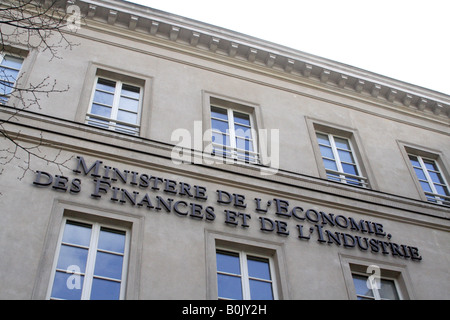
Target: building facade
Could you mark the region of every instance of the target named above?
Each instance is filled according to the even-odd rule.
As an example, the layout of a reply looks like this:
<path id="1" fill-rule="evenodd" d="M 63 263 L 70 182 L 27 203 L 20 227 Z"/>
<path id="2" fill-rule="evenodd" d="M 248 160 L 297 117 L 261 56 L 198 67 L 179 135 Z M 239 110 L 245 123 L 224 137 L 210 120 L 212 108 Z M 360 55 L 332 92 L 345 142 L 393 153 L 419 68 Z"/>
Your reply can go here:
<path id="1" fill-rule="evenodd" d="M 2 85 L 1 116 L 2 121 L 0 193 L 1 221 L 0 298 L 9 299 L 450 299 L 450 96 L 183 17 L 118 0 L 64 1 L 60 9 L 79 19 L 77 27 L 63 32 L 74 46 L 60 50 L 60 59 L 51 59 L 50 51 L 30 50 L 18 42 L 9 44 L 1 54 Z M 68 90 L 39 97 L 39 103 L 19 108 L 19 97 L 7 88 L 16 84 L 39 83 L 47 77 Z"/>

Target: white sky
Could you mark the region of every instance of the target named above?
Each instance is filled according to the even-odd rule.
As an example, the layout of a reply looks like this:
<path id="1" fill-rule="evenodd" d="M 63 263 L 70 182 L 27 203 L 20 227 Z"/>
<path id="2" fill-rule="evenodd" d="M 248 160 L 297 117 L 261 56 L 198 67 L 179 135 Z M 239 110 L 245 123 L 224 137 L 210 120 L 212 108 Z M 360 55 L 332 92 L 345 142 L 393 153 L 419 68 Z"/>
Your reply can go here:
<path id="1" fill-rule="evenodd" d="M 223 1 L 211 0 L 128 0 L 150 7 L 235 31 L 359 68 L 440 92 L 450 94 L 450 4 L 450 0 L 270 0 L 227 0 Z"/>

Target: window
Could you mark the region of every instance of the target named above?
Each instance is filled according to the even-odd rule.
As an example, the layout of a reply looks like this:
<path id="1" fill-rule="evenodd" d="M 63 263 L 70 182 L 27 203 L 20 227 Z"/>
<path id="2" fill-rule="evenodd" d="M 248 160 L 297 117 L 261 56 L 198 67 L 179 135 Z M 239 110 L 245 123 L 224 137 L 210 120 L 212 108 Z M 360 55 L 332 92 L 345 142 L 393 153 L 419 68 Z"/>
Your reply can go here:
<path id="1" fill-rule="evenodd" d="M 282 243 L 273 243 L 265 242 L 263 247 L 260 239 L 242 238 L 232 234 L 225 234 L 220 232 L 205 230 L 206 242 L 206 299 L 270 299 L 289 299 L 287 272 L 285 268 L 286 262 Z"/>
<path id="2" fill-rule="evenodd" d="M 125 283 L 128 237 L 127 231 L 109 227 L 98 223 L 88 223 L 72 220 L 65 220 L 54 270 L 53 281 L 50 292 L 50 299 L 87 300 L 87 299 L 114 300 L 123 298 L 125 289 Z"/>
<path id="3" fill-rule="evenodd" d="M 120 81 L 113 80 L 101 77 L 97 77 L 95 86 L 91 101 L 90 108 L 86 118 L 88 124 L 124 133 L 136 135 L 139 134 L 140 113 L 141 111 L 142 87 Z"/>
<path id="4" fill-rule="evenodd" d="M 269 300 L 276 299 L 276 291 L 274 287 L 273 267 L 271 259 L 267 257 L 262 257 L 250 254 L 243 251 L 216 250 L 218 299 L 253 300 Z"/>
<path id="5" fill-rule="evenodd" d="M 6 103 L 14 89 L 15 84 L 23 62 L 23 59 L 21 58 L 9 55 L 0 55 L 0 103 Z"/>
<path id="6" fill-rule="evenodd" d="M 393 262 L 381 262 L 383 261 L 355 257 L 344 254 L 339 254 L 340 264 L 342 269 L 345 283 L 349 299 L 368 300 L 406 300 L 415 299 L 410 276 L 405 264 Z"/>
<path id="7" fill-rule="evenodd" d="M 428 201 L 433 202 L 439 204 L 450 205 L 450 197 L 449 188 L 441 171 L 439 168 L 438 164 L 435 160 L 420 156 L 411 154 L 408 154 L 409 159 L 412 166 L 414 170 L 418 180 L 423 190 Z"/>
<path id="8" fill-rule="evenodd" d="M 356 296 L 358 300 L 399 300 L 400 298 L 395 280 L 394 279 L 380 278 L 378 279 L 378 283 L 372 285 L 368 276 L 361 274 L 352 273 L 352 275 L 354 286 L 355 286 Z"/>
<path id="9" fill-rule="evenodd" d="M 330 180 L 358 186 L 367 187 L 367 178 L 361 176 L 360 169 L 357 162 L 350 139 L 331 134 L 319 132 L 316 132 L 316 135 L 327 177 Z"/>
<path id="10" fill-rule="evenodd" d="M 252 129 L 252 118 L 250 114 L 229 108 L 224 108 L 212 105 L 211 108 L 211 121 L 213 154 L 222 156 L 226 158 L 230 158 L 252 163 L 258 163 L 258 156 L 256 142 L 256 135 L 255 130 Z"/>

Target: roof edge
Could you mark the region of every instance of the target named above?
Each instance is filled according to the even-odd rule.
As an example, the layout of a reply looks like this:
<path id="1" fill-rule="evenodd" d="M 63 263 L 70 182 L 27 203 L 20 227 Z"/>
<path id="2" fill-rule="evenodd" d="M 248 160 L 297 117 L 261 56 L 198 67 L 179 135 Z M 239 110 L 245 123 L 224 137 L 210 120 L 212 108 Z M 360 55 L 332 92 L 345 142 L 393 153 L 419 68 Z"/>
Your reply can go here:
<path id="1" fill-rule="evenodd" d="M 124 0 L 66 0 L 66 5 L 75 4 L 79 6 L 86 18 L 125 28 L 129 30 L 168 40 L 181 45 L 205 50 L 217 55 L 224 56 L 288 74 L 310 80 L 328 87 L 343 89 L 356 95 L 361 95 L 365 98 L 370 97 L 382 102 L 420 112 L 432 117 L 445 118 L 450 118 L 450 95 L 391 78 L 355 67 L 240 33 L 188 18 Z"/>

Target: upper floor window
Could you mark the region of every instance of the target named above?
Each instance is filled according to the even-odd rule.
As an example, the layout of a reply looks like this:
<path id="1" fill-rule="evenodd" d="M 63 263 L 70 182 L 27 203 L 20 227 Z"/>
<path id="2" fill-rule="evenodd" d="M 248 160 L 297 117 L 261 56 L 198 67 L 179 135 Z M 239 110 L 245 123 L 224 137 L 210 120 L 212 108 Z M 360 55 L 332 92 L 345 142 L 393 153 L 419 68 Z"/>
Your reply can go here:
<path id="1" fill-rule="evenodd" d="M 142 87 L 124 82 L 101 77 L 97 77 L 89 111 L 86 118 L 88 124 L 121 132 L 136 135 L 139 133 L 140 124 L 140 116 L 142 100 Z"/>
<path id="2" fill-rule="evenodd" d="M 258 156 L 256 142 L 256 131 L 253 129 L 252 118 L 251 114 L 228 108 L 211 105 L 211 118 L 212 138 L 213 154 L 246 162 L 254 163 L 258 163 Z"/>
<path id="3" fill-rule="evenodd" d="M 440 204 L 450 205 L 450 196 L 449 187 L 439 167 L 437 162 L 435 160 L 420 156 L 411 154 L 408 155 L 411 164 L 414 170 L 418 180 L 423 190 L 428 201 Z"/>
<path id="4" fill-rule="evenodd" d="M 125 292 L 125 282 L 127 251 L 127 231 L 115 228 L 111 228 L 105 225 L 97 223 L 88 223 L 71 220 L 65 220 L 63 231 L 59 246 L 59 251 L 53 272 L 53 280 L 50 292 L 50 299 L 83 300 L 91 299 L 110 300 L 123 299 Z"/>
<path id="5" fill-rule="evenodd" d="M 17 57 L 16 56 L 0 54 L 0 103 L 6 103 L 14 89 L 23 61 L 23 58 Z"/>
<path id="6" fill-rule="evenodd" d="M 331 180 L 358 186 L 367 187 L 367 178 L 361 175 L 361 170 L 357 162 L 351 143 L 349 139 L 328 133 L 316 132 L 317 139 L 326 173 L 328 179 Z"/>
<path id="7" fill-rule="evenodd" d="M 400 298 L 395 279 L 381 278 L 375 280 L 379 284 L 369 285 L 370 280 L 367 275 L 354 273 L 352 275 L 354 286 L 355 286 L 356 296 L 358 300 L 400 300 Z"/>
<path id="8" fill-rule="evenodd" d="M 253 300 L 269 300 L 276 299 L 276 291 L 274 287 L 274 280 L 272 263 L 270 258 L 253 255 L 243 251 L 238 252 L 225 250 L 216 250 L 217 275 L 218 295 L 218 299 Z"/>

